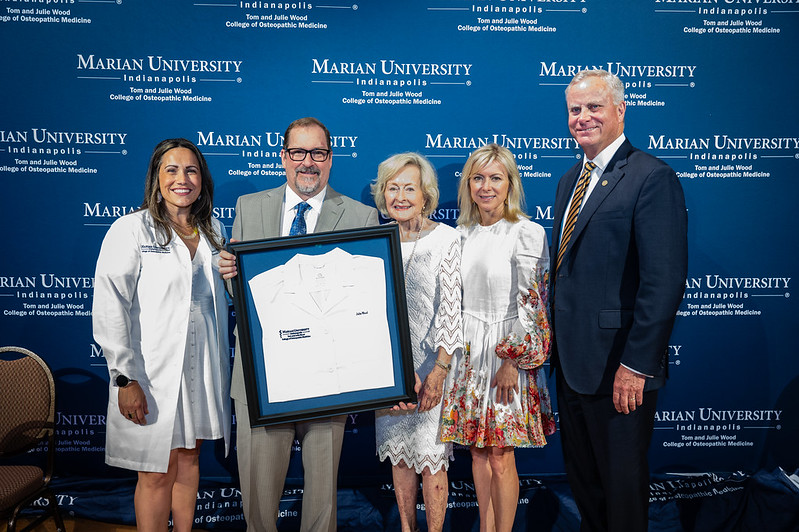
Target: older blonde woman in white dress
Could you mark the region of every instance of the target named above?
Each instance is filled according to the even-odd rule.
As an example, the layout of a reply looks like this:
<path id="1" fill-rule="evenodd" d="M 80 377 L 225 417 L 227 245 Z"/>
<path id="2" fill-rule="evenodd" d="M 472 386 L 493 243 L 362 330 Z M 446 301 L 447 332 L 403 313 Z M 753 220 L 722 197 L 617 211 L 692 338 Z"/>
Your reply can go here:
<path id="1" fill-rule="evenodd" d="M 417 490 L 421 476 L 428 531 L 441 531 L 444 522 L 448 495 L 447 471 L 452 455 L 452 446 L 439 440 L 439 424 L 441 417 L 441 399 L 450 368 L 451 356 L 462 348 L 460 264 L 460 237 L 455 229 L 432 221 L 427 217 L 436 209 L 439 196 L 435 171 L 424 157 L 415 153 L 402 153 L 389 158 L 379 166 L 377 179 L 372 188 L 376 207 L 399 225 L 405 276 L 406 292 L 415 371 L 421 381 L 417 409 L 399 409 L 376 411 L 377 452 L 381 460 L 390 460 L 402 531 L 407 532 L 418 530 L 416 515 Z"/>

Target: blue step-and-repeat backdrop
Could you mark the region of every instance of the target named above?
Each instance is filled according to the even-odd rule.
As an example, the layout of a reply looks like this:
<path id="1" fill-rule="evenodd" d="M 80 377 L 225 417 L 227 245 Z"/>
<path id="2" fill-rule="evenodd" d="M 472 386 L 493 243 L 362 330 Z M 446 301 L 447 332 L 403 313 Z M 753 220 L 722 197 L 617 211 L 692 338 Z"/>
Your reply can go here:
<path id="1" fill-rule="evenodd" d="M 689 211 L 690 263 L 684 298 L 669 347 L 670 381 L 660 397 L 651 454 L 652 472 L 751 471 L 778 466 L 796 467 L 799 444 L 799 359 L 796 347 L 799 313 L 793 289 L 799 263 L 796 205 L 799 192 L 799 70 L 796 57 L 799 4 L 796 0 L 351 0 L 270 2 L 221 0 L 0 0 L 0 180 L 0 224 L 8 230 L 0 264 L 0 344 L 26 346 L 48 361 L 57 379 L 58 474 L 112 483 L 131 474 L 103 465 L 108 370 L 91 330 L 93 272 L 101 241 L 111 222 L 140 205 L 147 162 L 154 145 L 163 138 L 181 136 L 196 142 L 207 157 L 216 185 L 215 214 L 231 227 L 237 196 L 284 183 L 279 154 L 284 128 L 297 117 L 316 116 L 330 128 L 335 146 L 331 183 L 341 192 L 371 204 L 369 188 L 379 162 L 398 151 L 415 150 L 429 157 L 438 171 L 443 199 L 433 218 L 452 225 L 457 217 L 456 186 L 463 163 L 474 148 L 493 141 L 508 147 L 518 160 L 531 217 L 550 231 L 555 183 L 582 155 L 567 129 L 563 90 L 575 71 L 602 67 L 619 75 L 627 88 L 627 135 L 634 145 L 667 161 L 680 175 Z M 369 413 L 349 416 L 339 485 L 387 482 L 390 470 L 374 456 L 373 415 Z M 225 458 L 221 447 L 207 444 L 202 456 L 202 476 L 221 482 L 206 498 L 235 500 L 235 455 Z M 517 452 L 520 474 L 531 476 L 563 472 L 557 432 L 544 449 Z M 450 477 L 470 479 L 469 451 L 459 449 Z M 290 482 L 302 478 L 299 460 L 291 465 Z"/>

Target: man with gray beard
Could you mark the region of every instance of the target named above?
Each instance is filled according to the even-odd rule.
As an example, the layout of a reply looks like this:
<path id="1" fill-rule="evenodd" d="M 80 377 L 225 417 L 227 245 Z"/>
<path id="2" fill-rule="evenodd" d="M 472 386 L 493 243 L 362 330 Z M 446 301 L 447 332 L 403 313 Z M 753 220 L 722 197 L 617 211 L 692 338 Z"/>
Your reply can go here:
<path id="1" fill-rule="evenodd" d="M 337 474 L 346 415 L 260 427 L 250 427 L 239 342 L 237 337 L 230 396 L 234 399 L 237 419 L 237 452 L 244 514 L 249 531 L 275 531 L 279 505 L 291 454 L 292 443 L 296 437 L 301 444 L 304 475 L 301 527 L 303 531 L 336 531 Z M 379 224 L 377 210 L 336 192 L 328 184 L 332 160 L 331 138 L 328 130 L 319 120 L 309 117 L 296 120 L 289 125 L 284 135 L 281 158 L 286 174 L 287 183 L 277 188 L 239 197 L 231 238 L 241 241 L 356 228 Z M 224 250 L 220 255 L 220 272 L 228 279 L 236 274 L 235 257 Z"/>

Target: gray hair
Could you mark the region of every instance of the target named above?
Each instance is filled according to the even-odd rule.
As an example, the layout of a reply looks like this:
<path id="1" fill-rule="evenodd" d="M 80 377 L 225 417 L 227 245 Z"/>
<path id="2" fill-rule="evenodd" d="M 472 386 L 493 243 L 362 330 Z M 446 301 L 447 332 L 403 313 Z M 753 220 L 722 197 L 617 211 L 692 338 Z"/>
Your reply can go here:
<path id="1" fill-rule="evenodd" d="M 602 69 L 592 69 L 590 70 L 581 70 L 575 75 L 565 90 L 566 97 L 568 98 L 569 91 L 575 85 L 588 78 L 598 78 L 604 82 L 611 97 L 614 105 L 618 105 L 624 101 L 624 86 L 620 79 L 614 74 Z"/>
<path id="2" fill-rule="evenodd" d="M 377 177 L 371 185 L 371 190 L 376 207 L 384 216 L 388 216 L 385 194 L 386 186 L 389 180 L 397 175 L 408 165 L 417 167 L 420 172 L 420 183 L 424 201 L 422 215 L 427 217 L 434 212 L 438 205 L 439 196 L 438 183 L 435 169 L 427 159 L 419 153 L 411 152 L 404 152 L 392 156 L 379 164 Z"/>

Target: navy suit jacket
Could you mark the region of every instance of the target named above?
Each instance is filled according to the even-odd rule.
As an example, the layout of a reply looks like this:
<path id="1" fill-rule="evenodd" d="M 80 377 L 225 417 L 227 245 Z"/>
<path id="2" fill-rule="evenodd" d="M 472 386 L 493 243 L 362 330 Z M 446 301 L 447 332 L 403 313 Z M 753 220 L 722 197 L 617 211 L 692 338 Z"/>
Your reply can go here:
<path id="1" fill-rule="evenodd" d="M 572 389 L 583 394 L 610 394 L 619 364 L 652 377 L 647 380 L 645 390 L 657 389 L 665 383 L 668 366 L 667 348 L 676 312 L 683 295 L 687 270 L 687 216 L 683 191 L 674 170 L 658 159 L 633 147 L 626 139 L 611 160 L 580 212 L 560 268 L 551 278 L 553 340 L 553 362 Z M 562 223 L 582 165 L 578 163 L 560 179 L 556 195 L 551 256 L 557 257 Z"/>

